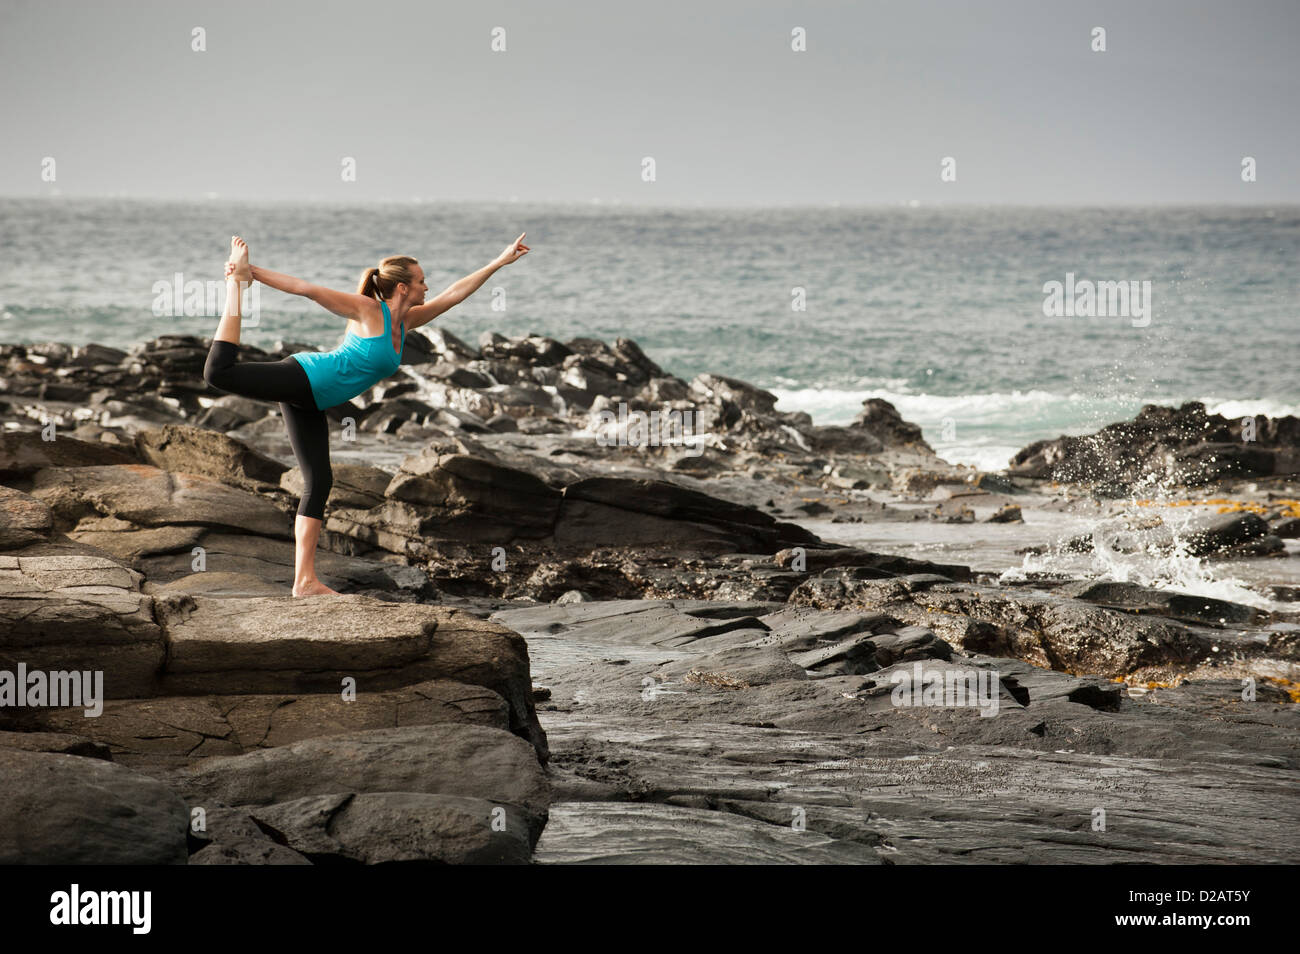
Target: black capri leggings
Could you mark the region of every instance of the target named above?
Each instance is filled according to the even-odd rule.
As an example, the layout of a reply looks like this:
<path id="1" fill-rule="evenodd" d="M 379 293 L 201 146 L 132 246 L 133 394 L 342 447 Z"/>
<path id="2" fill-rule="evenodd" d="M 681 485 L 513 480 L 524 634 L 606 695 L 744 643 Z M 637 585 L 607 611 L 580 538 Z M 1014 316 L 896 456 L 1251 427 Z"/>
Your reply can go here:
<path id="1" fill-rule="evenodd" d="M 204 367 L 204 380 L 218 389 L 256 400 L 277 401 L 286 424 L 291 445 L 303 475 L 304 490 L 297 512 L 301 515 L 322 520 L 326 500 L 332 487 L 333 479 L 328 446 L 329 426 L 325 412 L 317 408 L 306 373 L 292 356 L 273 362 L 236 362 L 238 344 L 214 339 Z"/>

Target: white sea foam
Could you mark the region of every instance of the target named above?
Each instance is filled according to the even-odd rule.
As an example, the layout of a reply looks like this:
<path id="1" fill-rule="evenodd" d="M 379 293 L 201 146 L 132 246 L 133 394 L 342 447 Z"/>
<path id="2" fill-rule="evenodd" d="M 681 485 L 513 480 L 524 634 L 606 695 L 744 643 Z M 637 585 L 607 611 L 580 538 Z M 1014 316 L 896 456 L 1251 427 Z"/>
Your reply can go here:
<path id="1" fill-rule="evenodd" d="M 1195 556 L 1188 552 L 1189 527 L 1193 520 L 1214 510 L 1206 507 L 1155 508 L 1131 506 L 1113 515 L 1096 520 L 1090 527 L 1094 544 L 1090 555 L 1064 553 L 1054 548 L 1042 554 L 1025 555 L 1022 566 L 1007 570 L 1000 577 L 1005 582 L 1025 579 L 1029 574 L 1063 572 L 1072 575 L 1083 575 L 1100 580 L 1134 583 L 1156 589 L 1202 596 L 1244 604 L 1263 609 L 1276 609 L 1277 605 L 1244 581 L 1233 576 L 1231 567 L 1223 563 Z M 1133 527 L 1157 514 L 1172 533 L 1172 547 L 1142 545 L 1144 534 Z M 1080 560 L 1089 561 L 1086 569 L 1079 566 Z"/>

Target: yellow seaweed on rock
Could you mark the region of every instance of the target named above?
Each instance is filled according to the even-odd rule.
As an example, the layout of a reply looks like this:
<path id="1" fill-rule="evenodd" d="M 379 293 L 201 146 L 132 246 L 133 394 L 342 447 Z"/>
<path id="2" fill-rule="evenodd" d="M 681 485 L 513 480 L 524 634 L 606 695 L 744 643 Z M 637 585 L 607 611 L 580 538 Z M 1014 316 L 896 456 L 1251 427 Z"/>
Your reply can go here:
<path id="1" fill-rule="evenodd" d="M 1133 501 L 1134 505 L 1142 507 L 1167 507 L 1216 506 L 1219 513 L 1226 513 L 1247 511 L 1262 515 L 1278 507 L 1282 507 L 1282 517 L 1300 517 L 1300 501 L 1287 498 L 1266 503 L 1254 501 L 1242 501 L 1223 498 L 1211 498 L 1199 500 L 1157 500 L 1145 499 Z"/>
<path id="2" fill-rule="evenodd" d="M 1282 677 L 1262 676 L 1261 678 L 1279 685 L 1288 695 L 1292 703 L 1300 703 L 1300 684 Z"/>

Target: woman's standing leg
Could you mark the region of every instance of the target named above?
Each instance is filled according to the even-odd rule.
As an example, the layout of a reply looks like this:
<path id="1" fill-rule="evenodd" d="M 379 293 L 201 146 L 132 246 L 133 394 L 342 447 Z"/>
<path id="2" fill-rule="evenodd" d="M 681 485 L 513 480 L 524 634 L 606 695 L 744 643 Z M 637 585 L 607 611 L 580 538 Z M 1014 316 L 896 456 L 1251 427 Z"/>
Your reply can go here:
<path id="1" fill-rule="evenodd" d="M 295 521 L 296 552 L 293 596 L 338 593 L 317 579 L 314 560 L 323 518 L 324 507 L 332 485 L 332 470 L 329 454 L 329 426 L 325 411 L 282 402 L 280 407 L 287 426 L 290 442 L 301 469 L 304 486 Z"/>

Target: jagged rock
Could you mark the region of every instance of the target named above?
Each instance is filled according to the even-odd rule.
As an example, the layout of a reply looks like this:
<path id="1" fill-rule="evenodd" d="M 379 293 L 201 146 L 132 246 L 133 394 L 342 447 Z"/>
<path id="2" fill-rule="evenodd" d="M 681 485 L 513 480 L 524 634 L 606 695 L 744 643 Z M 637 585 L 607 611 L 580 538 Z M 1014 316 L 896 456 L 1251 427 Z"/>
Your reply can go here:
<path id="1" fill-rule="evenodd" d="M 850 547 L 826 548 L 805 547 L 800 554 L 792 548 L 783 549 L 775 554 L 773 561 L 778 567 L 801 566 L 801 572 L 816 574 L 835 568 L 861 568 L 879 571 L 879 576 L 903 576 L 913 574 L 933 574 L 952 580 L 969 580 L 971 576 L 970 568 L 963 565 L 939 564 L 928 561 L 877 553 Z"/>
<path id="2" fill-rule="evenodd" d="M 1020 506 L 1008 503 L 1001 506 L 995 513 L 988 517 L 986 522 L 995 523 L 1023 523 L 1022 511 Z"/>
<path id="3" fill-rule="evenodd" d="M 416 333 L 428 341 L 428 349 L 432 354 L 454 363 L 461 360 L 475 360 L 480 357 L 479 353 L 453 334 L 437 327 L 427 327 Z"/>
<path id="4" fill-rule="evenodd" d="M 878 440 L 883 446 L 906 445 L 913 445 L 933 454 L 932 448 L 924 441 L 920 427 L 903 420 L 896 408 L 888 401 L 878 398 L 869 398 L 863 401 L 863 410 L 857 415 L 851 427 L 866 431 Z"/>
<path id="5" fill-rule="evenodd" d="M 390 499 L 418 505 L 421 514 L 420 533 L 487 542 L 508 542 L 516 538 L 538 538 L 550 535 L 561 500 L 560 493 L 530 474 L 480 458 L 457 454 L 442 454 L 431 448 L 424 453 L 406 458 L 385 492 Z"/>
<path id="6" fill-rule="evenodd" d="M 795 524 L 781 523 L 757 509 L 732 503 L 662 481 L 599 477 L 581 480 L 566 487 L 555 532 L 556 543 L 561 546 L 675 544 L 679 546 L 709 548 L 734 552 L 752 552 L 783 544 L 813 543 L 818 539 Z"/>
<path id="7" fill-rule="evenodd" d="M 271 406 L 267 403 L 236 395 L 228 394 L 214 400 L 194 421 L 195 427 L 211 429 L 220 432 L 236 429 L 251 422 L 263 419 L 271 412 Z"/>
<path id="8" fill-rule="evenodd" d="M 983 585 L 938 582 L 916 590 L 899 580 L 849 580 L 821 577 L 805 581 L 791 596 L 791 602 L 832 610 L 869 606 L 932 628 L 945 642 L 968 651 L 1016 657 L 1045 668 L 1112 677 L 1124 676 L 1149 666 L 1188 670 L 1212 655 L 1213 640 L 1199 631 L 1156 616 L 1134 615 L 1047 593 L 1021 593 Z"/>
<path id="9" fill-rule="evenodd" d="M 311 865 L 311 860 L 284 844 L 284 837 L 277 832 L 275 840 L 246 811 L 214 805 L 203 811 L 203 828 L 198 832 L 191 830 L 189 837 L 193 851 L 187 863 L 194 865 Z"/>
<path id="10" fill-rule="evenodd" d="M 1133 421 L 1112 424 L 1091 435 L 1033 442 L 1012 457 L 1009 474 L 1063 481 L 1093 484 L 1100 493 L 1127 493 L 1141 488 L 1174 485 L 1196 486 L 1227 477 L 1259 477 L 1300 472 L 1300 417 L 1255 418 L 1255 440 L 1243 440 L 1243 421 L 1207 414 L 1203 402 L 1188 402 L 1177 408 L 1145 405 Z"/>
<path id="11" fill-rule="evenodd" d="M 734 378 L 711 374 L 699 374 L 690 383 L 690 392 L 703 401 L 721 404 L 731 404 L 750 412 L 758 414 L 769 414 L 774 412 L 777 397 L 771 393 Z"/>

